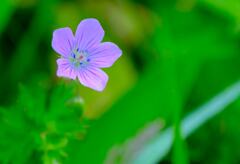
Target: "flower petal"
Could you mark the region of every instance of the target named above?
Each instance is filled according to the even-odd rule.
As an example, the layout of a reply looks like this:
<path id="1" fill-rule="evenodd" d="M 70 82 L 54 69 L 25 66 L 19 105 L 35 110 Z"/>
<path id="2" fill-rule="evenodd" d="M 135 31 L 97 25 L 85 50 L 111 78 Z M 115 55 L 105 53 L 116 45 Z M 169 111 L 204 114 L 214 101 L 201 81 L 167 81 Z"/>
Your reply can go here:
<path id="1" fill-rule="evenodd" d="M 90 64 L 91 64 L 96 67 L 103 68 L 109 67 L 122 55 L 122 51 L 121 50 L 118 46 L 113 43 L 109 42 L 106 42 L 102 43 L 98 46 L 89 50 L 89 54 Z"/>
<path id="2" fill-rule="evenodd" d="M 61 28 L 54 31 L 52 41 L 52 46 L 55 51 L 61 55 L 65 57 L 66 57 L 70 54 L 73 47 L 74 41 L 74 37 L 72 32 L 70 28 L 66 27 L 67 28 Z"/>
<path id="3" fill-rule="evenodd" d="M 61 58 L 57 60 L 58 68 L 57 72 L 57 76 L 62 77 L 64 77 L 72 79 L 76 79 L 77 73 L 73 66 L 71 64 L 68 59 Z"/>
<path id="4" fill-rule="evenodd" d="M 90 66 L 86 68 L 79 71 L 78 76 L 80 82 L 85 86 L 93 89 L 99 91 L 103 91 L 106 85 L 108 80 L 108 76 L 105 72 L 100 69 L 94 67 L 90 67 Z"/>
<path id="5" fill-rule="evenodd" d="M 79 49 L 83 50 L 87 50 L 87 49 L 96 45 L 100 43 L 102 40 L 104 36 L 104 31 L 101 25 L 98 20 L 97 20 L 93 18 L 88 18 L 90 19 L 86 19 L 82 21 L 81 21 L 77 28 L 76 35 L 75 35 L 77 43 Z"/>

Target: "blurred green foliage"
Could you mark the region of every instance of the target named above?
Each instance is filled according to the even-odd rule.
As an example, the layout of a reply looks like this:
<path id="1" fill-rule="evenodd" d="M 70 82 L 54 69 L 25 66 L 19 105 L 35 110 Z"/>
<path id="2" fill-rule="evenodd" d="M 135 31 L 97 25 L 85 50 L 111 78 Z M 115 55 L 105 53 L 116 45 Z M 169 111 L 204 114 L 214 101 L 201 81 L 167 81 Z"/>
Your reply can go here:
<path id="1" fill-rule="evenodd" d="M 232 83 L 239 80 L 240 74 L 240 34 L 240 1 L 236 0 L 223 1 L 219 0 L 129 0 L 104 0 L 100 1 L 88 0 L 40 0 L 2 0 L 0 4 L 0 68 L 1 72 L 0 89 L 0 163 L 52 163 L 57 161 L 61 163 L 86 163 L 95 164 L 112 162 L 117 163 L 131 161 L 131 156 L 136 150 L 141 148 L 146 141 L 169 126 L 173 125 L 175 142 L 172 150 L 169 155 L 164 158 L 163 163 L 240 163 L 240 153 L 238 149 L 240 130 L 238 125 L 240 113 L 239 108 L 239 100 L 230 106 L 223 112 L 203 126 L 185 141 L 182 137 L 180 123 L 183 117 L 218 93 Z M 51 48 L 52 31 L 57 28 L 69 26 L 75 31 L 76 27 L 81 20 L 89 17 L 95 17 L 101 22 L 106 34 L 104 40 L 112 41 L 118 44 L 123 50 L 123 55 L 112 68 L 105 70 L 109 75 L 109 84 L 104 92 L 99 93 L 83 87 L 76 81 L 61 80 L 55 76 L 56 68 L 56 55 Z M 87 120 L 94 120 L 85 137 Z M 145 125 L 150 124 L 160 118 L 159 126 L 152 125 L 146 129 Z M 120 147 L 121 152 L 116 152 L 115 146 Z"/>
<path id="2" fill-rule="evenodd" d="M 30 88 L 21 85 L 20 88 L 17 103 L 8 108 L 1 108 L 0 115 L 0 125 L 1 123 L 0 132 L 1 130 L 0 137 L 1 140 L 0 145 L 1 148 L 0 153 L 0 160 L 4 163 L 32 163 L 33 160 L 36 163 L 53 163 L 58 161 L 61 162 L 68 154 L 64 151 L 71 140 L 80 140 L 85 133 L 87 122 L 82 118 L 81 101 L 79 98 L 72 98 L 72 88 L 64 85 L 59 85 L 50 90 L 45 87 L 41 86 Z"/>

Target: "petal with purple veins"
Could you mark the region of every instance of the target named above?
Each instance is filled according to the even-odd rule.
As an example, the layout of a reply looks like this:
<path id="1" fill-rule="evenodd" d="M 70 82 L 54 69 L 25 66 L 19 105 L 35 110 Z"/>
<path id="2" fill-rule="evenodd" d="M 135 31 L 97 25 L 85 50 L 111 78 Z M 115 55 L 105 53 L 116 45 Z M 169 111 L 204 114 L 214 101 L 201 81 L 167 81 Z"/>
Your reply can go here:
<path id="1" fill-rule="evenodd" d="M 93 18 L 88 18 L 90 19 L 86 19 L 82 21 L 81 21 L 77 28 L 76 35 L 75 35 L 78 48 L 82 50 L 87 50 L 90 48 L 95 46 L 101 42 L 104 36 L 104 31 L 101 25 L 98 20 L 97 20 Z"/>
<path id="2" fill-rule="evenodd" d="M 102 43 L 98 46 L 89 50 L 89 54 L 90 64 L 96 67 L 103 68 L 109 67 L 122 55 L 122 51 L 121 50 L 118 46 L 113 43 L 109 42 L 105 42 L 103 43 Z"/>
<path id="3" fill-rule="evenodd" d="M 72 79 L 76 79 L 77 73 L 73 66 L 72 65 L 69 61 L 68 59 L 61 58 L 57 60 L 58 67 L 57 72 L 57 76 L 62 77 L 64 77 Z"/>
<path id="4" fill-rule="evenodd" d="M 67 28 L 62 28 L 55 30 L 53 34 L 52 45 L 53 49 L 58 53 L 63 56 L 66 57 L 70 54 L 73 47 L 74 41 L 74 37 L 72 32 L 70 28 L 66 27 Z"/>
<path id="5" fill-rule="evenodd" d="M 100 69 L 94 67 L 90 67 L 90 66 L 85 69 L 81 69 L 78 74 L 79 81 L 85 86 L 93 89 L 99 91 L 103 91 L 107 83 L 108 79 L 108 77 L 106 73 Z"/>

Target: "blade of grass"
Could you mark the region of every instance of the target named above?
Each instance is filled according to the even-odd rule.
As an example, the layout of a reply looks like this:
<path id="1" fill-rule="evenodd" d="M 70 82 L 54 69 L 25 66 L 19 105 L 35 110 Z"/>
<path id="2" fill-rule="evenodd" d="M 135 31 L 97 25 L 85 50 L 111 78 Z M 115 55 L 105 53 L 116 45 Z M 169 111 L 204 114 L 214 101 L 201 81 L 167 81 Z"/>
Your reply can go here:
<path id="1" fill-rule="evenodd" d="M 166 63 L 166 70 L 168 70 L 168 72 L 166 78 L 168 78 L 169 84 L 167 85 L 171 86 L 170 90 L 171 89 L 169 97 L 171 104 L 169 104 L 169 108 L 172 112 L 172 116 L 174 128 L 174 141 L 173 148 L 172 163 L 177 164 L 187 164 L 187 152 L 185 148 L 185 142 L 181 133 L 181 124 L 182 106 L 183 100 L 180 88 L 180 81 L 178 78 L 178 65 L 180 60 L 179 59 L 177 53 L 178 55 L 178 51 L 173 45 L 177 45 L 176 41 L 173 36 L 174 35 L 170 25 L 171 23 L 167 20 L 169 19 L 165 19 L 164 23 L 164 27 L 162 31 L 166 37 L 165 38 L 165 45 L 162 47 L 168 48 L 173 52 L 169 54 L 165 53 L 162 49 L 160 54 L 164 54 L 162 58 L 162 60 L 165 59 L 164 63 Z M 169 58 L 166 60 L 164 57 L 164 55 L 169 55 Z"/>
<path id="2" fill-rule="evenodd" d="M 195 110 L 191 113 L 182 121 L 181 126 L 181 131 L 183 135 L 184 139 L 190 135 L 201 126 L 210 119 L 214 117 L 214 116 L 222 111 L 230 104 L 240 97 L 240 81 L 237 82 L 224 91 L 220 93 L 215 97 L 211 100 Z M 173 141 L 173 129 L 174 128 L 170 127 L 160 134 L 154 139 L 147 144 L 143 149 L 139 151 L 132 161 L 131 163 L 138 164 L 151 164 L 156 163 L 162 160 L 164 156 L 168 153 L 172 145 Z"/>
<path id="3" fill-rule="evenodd" d="M 9 66 L 10 73 L 11 77 L 11 82 L 13 83 L 19 80 L 23 76 L 25 75 L 27 70 L 33 66 L 32 64 L 34 60 L 36 57 L 38 49 L 37 50 L 40 41 L 49 26 L 52 22 L 53 18 L 53 6 L 57 4 L 57 0 L 51 1 L 44 0 L 40 2 L 35 15 L 28 31 L 25 33 L 18 46 L 11 62 Z M 18 64 L 21 63 L 21 66 Z M 16 72 L 16 68 L 17 66 L 17 70 Z"/>
<path id="4" fill-rule="evenodd" d="M 13 1 L 7 0 L 3 0 L 1 1 L 0 10 L 0 34 L 1 34 L 6 25 L 8 21 L 11 17 L 11 16 L 14 11 L 15 7 L 12 2 Z"/>

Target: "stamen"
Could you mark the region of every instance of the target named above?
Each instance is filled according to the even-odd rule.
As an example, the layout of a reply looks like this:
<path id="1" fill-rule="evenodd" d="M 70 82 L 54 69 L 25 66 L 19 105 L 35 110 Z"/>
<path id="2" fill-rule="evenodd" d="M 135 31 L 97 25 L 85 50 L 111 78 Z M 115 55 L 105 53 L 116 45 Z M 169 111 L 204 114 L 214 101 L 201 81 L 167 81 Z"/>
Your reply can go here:
<path id="1" fill-rule="evenodd" d="M 79 60 L 83 60 L 81 59 L 85 58 L 81 55 L 79 58 Z"/>
<path id="2" fill-rule="evenodd" d="M 71 58 L 70 59 L 73 64 L 77 67 L 84 67 L 88 65 L 88 62 L 90 62 L 90 59 L 88 57 L 88 52 L 83 50 L 81 50 L 78 48 L 77 48 L 73 50 L 71 56 Z"/>
<path id="3" fill-rule="evenodd" d="M 75 60 L 76 56 L 73 52 L 73 57 Z"/>

